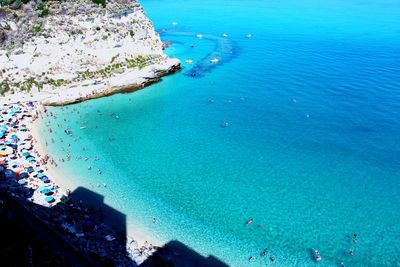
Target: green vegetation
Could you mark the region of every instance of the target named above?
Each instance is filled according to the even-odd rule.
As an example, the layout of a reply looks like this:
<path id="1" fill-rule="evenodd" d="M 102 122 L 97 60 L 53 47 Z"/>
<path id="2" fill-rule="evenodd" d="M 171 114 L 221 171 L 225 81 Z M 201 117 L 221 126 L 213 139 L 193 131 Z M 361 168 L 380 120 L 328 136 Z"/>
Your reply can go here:
<path id="1" fill-rule="evenodd" d="M 102 41 L 103 39 L 104 41 L 108 39 L 108 36 L 107 35 L 103 35 L 102 37 Z"/>
<path id="2" fill-rule="evenodd" d="M 39 17 L 44 17 L 48 15 L 49 14 L 49 10 L 46 4 L 44 3 L 40 3 L 37 5 L 37 9 L 39 12 Z"/>
<path id="3" fill-rule="evenodd" d="M 35 27 L 34 25 L 34 32 L 38 33 L 39 32 L 41 31 L 41 26 L 40 25 L 36 25 Z"/>
<path id="4" fill-rule="evenodd" d="M 137 56 L 139 57 L 128 59 L 127 57 L 125 60 L 128 65 L 128 68 L 133 68 L 137 67 L 140 69 L 141 69 L 147 65 L 152 58 L 151 56 L 143 57 L 145 56 Z"/>
<path id="5" fill-rule="evenodd" d="M 2 6 L 11 5 L 14 3 L 19 4 L 17 5 L 24 4 L 25 4 L 29 2 L 29 0 L 0 0 L 0 3 Z"/>
<path id="6" fill-rule="evenodd" d="M 110 63 L 114 63 L 114 62 L 120 55 L 121 54 L 116 54 L 118 55 L 113 56 Z"/>
<path id="7" fill-rule="evenodd" d="M 8 92 L 22 91 L 27 92 L 31 91 L 34 86 L 40 90 L 43 89 L 44 85 L 50 85 L 54 87 L 59 87 L 70 84 L 70 83 L 83 81 L 88 79 L 103 78 L 111 77 L 114 73 L 128 69 L 133 68 L 137 68 L 141 69 L 146 66 L 152 63 L 159 56 L 140 56 L 132 58 L 125 58 L 125 61 L 116 63 L 114 63 L 120 55 L 118 54 L 111 58 L 111 64 L 101 69 L 94 71 L 87 70 L 81 73 L 75 78 L 71 80 L 57 79 L 49 79 L 45 77 L 42 81 L 38 81 L 33 77 L 28 78 L 22 82 L 15 82 L 13 83 L 6 79 L 0 82 L 0 94 L 1 96 Z M 3 68 L 2 73 L 6 72 Z M 42 77 L 46 74 L 42 73 Z"/>
<path id="8" fill-rule="evenodd" d="M 11 91 L 11 87 L 9 83 L 6 81 L 4 81 L 0 83 L 0 95 L 2 96 L 6 93 Z"/>
<path id="9" fill-rule="evenodd" d="M 0 5 L 4 6 L 13 4 L 13 3 L 18 1 L 13 0 L 0 0 Z"/>
<path id="10" fill-rule="evenodd" d="M 106 0 L 92 0 L 93 2 L 93 3 L 97 4 L 102 5 L 103 8 L 107 7 L 106 6 Z"/>
<path id="11" fill-rule="evenodd" d="M 60 86 L 68 84 L 68 81 L 63 79 L 56 79 L 58 80 L 51 79 L 49 82 L 49 84 L 53 85 L 55 87 L 60 87 Z"/>
<path id="12" fill-rule="evenodd" d="M 21 91 L 30 92 L 34 85 L 35 86 L 39 89 L 39 90 L 43 88 L 43 82 L 39 82 L 37 81 L 36 81 L 33 77 L 29 78 L 23 82 L 18 82 L 13 85 L 21 90 Z"/>

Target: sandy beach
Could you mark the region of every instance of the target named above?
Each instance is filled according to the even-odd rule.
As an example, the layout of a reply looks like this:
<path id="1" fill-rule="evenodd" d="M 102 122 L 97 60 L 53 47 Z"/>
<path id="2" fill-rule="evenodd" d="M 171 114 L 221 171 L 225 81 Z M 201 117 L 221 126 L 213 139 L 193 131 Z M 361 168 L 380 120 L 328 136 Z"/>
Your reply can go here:
<path id="1" fill-rule="evenodd" d="M 128 224 L 125 236 L 121 236 L 118 229 L 113 231 L 114 219 L 110 213 L 99 214 L 89 209 L 91 201 L 90 197 L 75 199 L 72 194 L 79 186 L 80 177 L 73 177 L 67 170 L 57 167 L 57 162 L 48 152 L 41 132 L 46 131 L 41 124 L 41 118 L 46 111 L 45 105 L 67 105 L 114 94 L 136 91 L 161 80 L 162 76 L 174 73 L 180 69 L 179 59 L 167 57 L 163 51 L 163 45 L 151 22 L 146 16 L 140 4 L 135 1 L 114 1 L 102 6 L 87 0 L 80 0 L 75 2 L 51 1 L 41 5 L 31 2 L 21 6 L 17 11 L 6 6 L 0 8 L 5 12 L 0 18 L 0 86 L 2 117 L 2 174 L 6 178 L 1 187 L 12 197 L 32 211 L 33 216 L 49 217 L 54 228 L 73 245 L 89 255 L 94 254 L 102 261 L 112 258 L 122 264 L 131 261 L 141 263 L 153 252 L 155 247 L 163 244 L 150 234 Z M 134 222 L 140 222 L 140 218 L 130 218 Z M 20 189 L 24 190 L 25 194 L 17 193 Z M 44 16 L 41 10 L 47 10 Z"/>
<path id="2" fill-rule="evenodd" d="M 79 181 L 79 177 L 74 177 L 72 173 L 64 172 L 60 168 L 48 163 L 45 166 L 47 175 L 60 187 L 60 191 L 64 192 L 70 191 L 72 192 L 81 185 L 75 184 L 74 181 Z M 127 225 L 127 236 L 134 240 L 142 247 L 145 243 L 150 243 L 156 246 L 162 246 L 164 242 L 162 242 L 148 232 L 141 231 L 132 226 Z M 29 131 L 32 136 L 34 147 L 40 155 L 47 155 L 45 143 L 41 137 L 40 132 L 46 129 L 41 129 L 41 120 L 39 117 L 38 119 L 26 125 Z M 105 222 L 112 223 L 113 219 L 111 214 L 106 214 Z M 42 111 L 44 110 L 44 106 L 38 104 L 37 109 Z M 138 219 L 133 219 L 133 221 L 137 220 L 139 222 L 141 218 L 136 218 Z M 90 199 L 86 199 L 86 200 L 90 202 Z"/>
<path id="3" fill-rule="evenodd" d="M 79 181 L 79 176 L 73 179 L 68 173 L 62 172 L 55 166 L 55 161 L 47 152 L 40 133 L 43 129 L 40 125 L 40 118 L 46 111 L 45 107 L 33 102 L 2 103 L 1 108 L 2 112 L 1 119 L 3 123 L 1 127 L 1 165 L 0 176 L 2 180 L 1 189 L 23 206 L 38 218 L 48 217 L 46 223 L 51 227 L 60 228 L 58 233 L 75 247 L 83 246 L 88 255 L 94 253 L 104 259 L 118 257 L 115 261 L 120 263 L 130 261 L 140 263 L 153 253 L 155 248 L 162 244 L 149 234 L 134 227 L 127 227 L 127 229 L 119 229 L 115 222 L 116 218 L 106 210 L 100 214 L 93 213 L 89 207 L 98 204 L 87 195 L 79 195 L 79 199 L 74 198 L 74 192 L 80 186 L 70 181 Z M 66 220 L 69 216 L 73 216 L 71 221 Z M 87 213 L 83 216 L 82 212 Z"/>

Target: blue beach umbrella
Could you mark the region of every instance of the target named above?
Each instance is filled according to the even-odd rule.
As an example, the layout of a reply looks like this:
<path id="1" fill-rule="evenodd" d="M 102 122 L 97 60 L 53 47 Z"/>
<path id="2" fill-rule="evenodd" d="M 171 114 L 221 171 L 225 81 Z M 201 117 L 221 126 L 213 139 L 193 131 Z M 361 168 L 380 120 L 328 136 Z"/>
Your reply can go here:
<path id="1" fill-rule="evenodd" d="M 29 177 L 29 174 L 27 172 L 24 172 L 20 173 L 19 177 L 22 179 L 25 178 Z"/>
<path id="2" fill-rule="evenodd" d="M 29 157 L 30 155 L 30 153 L 28 152 L 24 152 L 22 155 L 25 157 Z"/>
<path id="3" fill-rule="evenodd" d="M 48 188 L 43 188 L 45 189 L 40 190 L 40 194 L 41 193 L 46 195 L 53 192 Z"/>
<path id="4" fill-rule="evenodd" d="M 39 191 L 39 192 L 43 190 L 48 189 L 49 185 L 44 185 L 46 186 L 41 186 L 36 189 Z"/>
<path id="5" fill-rule="evenodd" d="M 19 181 L 18 179 L 18 184 L 23 185 L 27 184 L 28 183 L 26 179 L 20 179 Z"/>
<path id="6" fill-rule="evenodd" d="M 45 177 L 41 179 L 44 183 L 49 183 L 50 181 L 50 179 L 49 178 L 45 176 Z"/>
<path id="7" fill-rule="evenodd" d="M 34 171 L 33 167 L 28 167 L 27 170 L 28 174 L 29 173 L 35 172 Z"/>
<path id="8" fill-rule="evenodd" d="M 42 173 L 40 173 L 36 176 L 39 178 L 43 178 L 45 175 Z"/>
<path id="9" fill-rule="evenodd" d="M 18 140 L 18 136 L 14 135 L 13 136 L 12 134 L 11 139 L 16 140 Z"/>
<path id="10" fill-rule="evenodd" d="M 49 196 L 48 195 L 45 199 L 46 202 L 51 203 L 55 201 L 55 199 L 53 197 Z"/>
<path id="11" fill-rule="evenodd" d="M 29 157 L 27 158 L 28 162 L 35 162 L 36 161 L 33 157 Z"/>

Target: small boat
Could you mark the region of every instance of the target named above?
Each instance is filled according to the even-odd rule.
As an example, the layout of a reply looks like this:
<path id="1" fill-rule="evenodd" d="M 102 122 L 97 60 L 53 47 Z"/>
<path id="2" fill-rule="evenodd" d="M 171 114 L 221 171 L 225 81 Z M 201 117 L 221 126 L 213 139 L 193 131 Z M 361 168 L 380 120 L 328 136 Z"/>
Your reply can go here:
<path id="1" fill-rule="evenodd" d="M 193 62 L 193 60 L 189 59 L 188 59 L 184 61 L 187 63 L 190 64 L 194 63 Z"/>
<path id="2" fill-rule="evenodd" d="M 322 260 L 322 258 L 318 250 L 314 249 L 313 250 L 313 255 L 316 262 L 317 260 L 317 262 Z"/>
<path id="3" fill-rule="evenodd" d="M 203 36 L 202 34 L 197 34 L 196 37 L 200 39 L 204 37 Z"/>
<path id="4" fill-rule="evenodd" d="M 251 38 L 252 37 L 252 33 L 251 35 L 250 33 L 246 35 L 247 38 Z"/>
<path id="5" fill-rule="evenodd" d="M 209 61 L 212 63 L 217 63 L 220 61 L 218 60 L 220 59 L 214 58 Z"/>
<path id="6" fill-rule="evenodd" d="M 84 126 L 80 127 L 80 129 L 85 129 L 86 127 L 87 126 Z"/>
<path id="7" fill-rule="evenodd" d="M 225 34 L 222 34 L 223 39 L 224 38 L 227 38 L 228 36 L 228 35 L 224 33 Z"/>
<path id="8" fill-rule="evenodd" d="M 172 22 L 172 25 L 175 26 L 179 23 L 176 22 Z"/>

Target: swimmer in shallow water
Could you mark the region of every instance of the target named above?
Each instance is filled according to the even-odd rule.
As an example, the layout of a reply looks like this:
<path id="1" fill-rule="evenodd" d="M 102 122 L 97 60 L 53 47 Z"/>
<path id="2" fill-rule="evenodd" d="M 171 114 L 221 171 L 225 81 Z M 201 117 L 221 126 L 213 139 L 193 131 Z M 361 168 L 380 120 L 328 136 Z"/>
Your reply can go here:
<path id="1" fill-rule="evenodd" d="M 351 248 L 349 251 L 349 255 L 352 256 L 354 256 L 354 252 Z"/>
<path id="2" fill-rule="evenodd" d="M 266 256 L 267 253 L 268 255 L 269 249 L 267 248 L 265 248 L 263 252 L 260 254 L 262 257 Z"/>
<path id="3" fill-rule="evenodd" d="M 252 218 L 250 219 L 246 222 L 246 226 L 252 224 L 253 223 L 253 219 Z"/>

